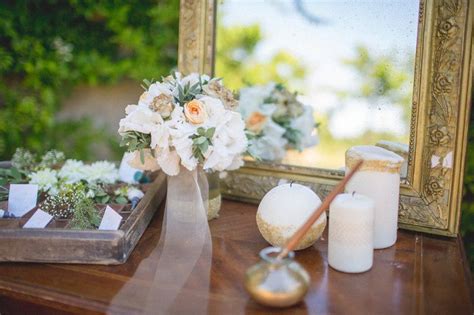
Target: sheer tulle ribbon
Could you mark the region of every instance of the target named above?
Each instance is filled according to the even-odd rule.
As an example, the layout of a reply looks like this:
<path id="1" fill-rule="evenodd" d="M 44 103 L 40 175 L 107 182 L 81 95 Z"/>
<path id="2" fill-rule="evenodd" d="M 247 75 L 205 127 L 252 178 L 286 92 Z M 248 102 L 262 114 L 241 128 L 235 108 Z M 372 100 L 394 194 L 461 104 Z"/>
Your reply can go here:
<path id="1" fill-rule="evenodd" d="M 202 170 L 189 171 L 183 167 L 178 175 L 168 177 L 166 206 L 159 243 L 149 256 L 140 263 L 131 280 L 126 283 L 114 298 L 109 309 L 112 314 L 116 306 L 125 306 L 124 301 L 134 300 L 133 304 L 143 309 L 145 314 L 165 314 L 172 313 L 180 294 L 185 290 L 186 285 L 192 274 L 193 282 L 191 291 L 199 295 L 199 301 L 206 301 L 209 289 L 210 271 L 212 260 L 212 243 L 207 219 L 208 197 L 208 184 L 206 176 Z M 193 314 L 207 314 L 207 302 L 205 303 L 195 303 L 192 310 Z M 154 275 L 151 286 L 148 290 L 144 290 L 144 286 L 150 274 Z"/>

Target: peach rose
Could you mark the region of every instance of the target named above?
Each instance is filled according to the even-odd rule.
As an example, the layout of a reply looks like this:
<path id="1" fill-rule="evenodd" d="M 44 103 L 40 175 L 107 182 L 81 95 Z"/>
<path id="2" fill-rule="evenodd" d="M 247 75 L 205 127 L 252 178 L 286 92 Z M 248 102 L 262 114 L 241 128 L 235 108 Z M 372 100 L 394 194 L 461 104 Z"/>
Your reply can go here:
<path id="1" fill-rule="evenodd" d="M 208 116 L 204 103 L 198 100 L 193 100 L 185 104 L 184 108 L 184 112 L 185 116 L 189 122 L 196 125 L 197 124 L 201 124 L 205 122 L 207 120 Z"/>
<path id="2" fill-rule="evenodd" d="M 266 121 L 267 121 L 268 117 L 258 112 L 253 112 L 248 118 L 246 122 L 246 125 L 247 129 L 251 131 L 256 133 L 260 133 L 265 125 Z"/>

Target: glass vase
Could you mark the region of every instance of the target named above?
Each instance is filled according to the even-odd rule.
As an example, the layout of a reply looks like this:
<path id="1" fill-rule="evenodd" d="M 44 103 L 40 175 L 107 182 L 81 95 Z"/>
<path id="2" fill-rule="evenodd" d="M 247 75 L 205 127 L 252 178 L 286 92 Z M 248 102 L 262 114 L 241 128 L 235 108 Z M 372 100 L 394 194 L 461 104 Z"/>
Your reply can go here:
<path id="1" fill-rule="evenodd" d="M 206 174 L 209 186 L 209 201 L 207 217 L 209 221 L 210 220 L 218 218 L 220 209 L 221 208 L 222 200 L 220 188 L 220 183 L 219 172 L 211 172 Z"/>

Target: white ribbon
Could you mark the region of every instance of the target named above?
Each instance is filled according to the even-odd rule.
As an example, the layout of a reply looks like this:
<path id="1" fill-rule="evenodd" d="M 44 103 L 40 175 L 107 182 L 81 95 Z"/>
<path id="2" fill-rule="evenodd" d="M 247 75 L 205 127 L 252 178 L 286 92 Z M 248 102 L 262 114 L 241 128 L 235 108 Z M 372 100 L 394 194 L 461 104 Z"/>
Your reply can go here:
<path id="1" fill-rule="evenodd" d="M 123 299 L 128 300 L 132 297 L 138 299 L 135 304 L 143 307 L 145 314 L 165 314 L 172 313 L 181 292 L 189 279 L 193 278 L 192 291 L 199 295 L 199 300 L 204 300 L 206 303 L 195 303 L 192 310 L 192 314 L 207 314 L 207 297 L 209 291 L 210 271 L 212 260 L 212 242 L 207 219 L 208 197 L 208 184 L 206 176 L 202 170 L 189 171 L 182 167 L 178 176 L 168 176 L 166 206 L 159 243 L 149 256 L 141 262 L 131 280 L 129 280 L 115 297 L 110 305 L 109 311 L 113 313 L 117 306 L 126 304 Z M 150 288 L 146 293 L 139 289 L 144 287 L 143 277 L 150 274 L 150 269 L 155 269 L 152 283 Z"/>

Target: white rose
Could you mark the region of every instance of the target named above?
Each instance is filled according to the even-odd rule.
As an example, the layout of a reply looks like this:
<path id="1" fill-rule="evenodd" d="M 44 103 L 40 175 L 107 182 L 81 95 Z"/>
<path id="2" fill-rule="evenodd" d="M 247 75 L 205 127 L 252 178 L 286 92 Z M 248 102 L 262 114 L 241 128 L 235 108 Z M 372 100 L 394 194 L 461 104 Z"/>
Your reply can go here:
<path id="1" fill-rule="evenodd" d="M 113 184 L 119 180 L 119 174 L 118 169 L 114 163 L 106 161 L 97 161 L 90 165 L 84 166 L 85 179 L 89 183 L 100 183 Z"/>
<path id="2" fill-rule="evenodd" d="M 230 111 L 226 111 L 217 127 L 212 142 L 213 144 L 210 150 L 210 153 L 205 162 L 203 167 L 207 170 L 222 171 L 229 169 L 234 169 L 241 165 L 236 158 L 240 157 L 247 150 L 247 140 L 244 129 L 245 125 L 239 113 Z"/>
<path id="3" fill-rule="evenodd" d="M 29 184 L 36 184 L 41 191 L 46 192 L 51 192 L 51 194 L 55 194 L 57 191 L 57 184 L 58 182 L 57 173 L 55 170 L 49 169 L 48 168 L 30 174 L 29 177 L 30 179 Z"/>
<path id="4" fill-rule="evenodd" d="M 63 179 L 67 184 L 72 184 L 80 181 L 84 179 L 85 179 L 86 175 L 84 171 L 84 163 L 81 161 L 70 159 L 68 159 L 61 168 L 58 173 L 59 178 Z"/>
<path id="5" fill-rule="evenodd" d="M 126 109 L 127 116 L 120 120 L 118 133 L 122 134 L 128 131 L 135 131 L 146 134 L 149 134 L 156 129 L 158 125 L 163 123 L 163 120 L 159 113 L 154 112 L 148 108 L 136 106 L 137 105 L 129 105 Z"/>

